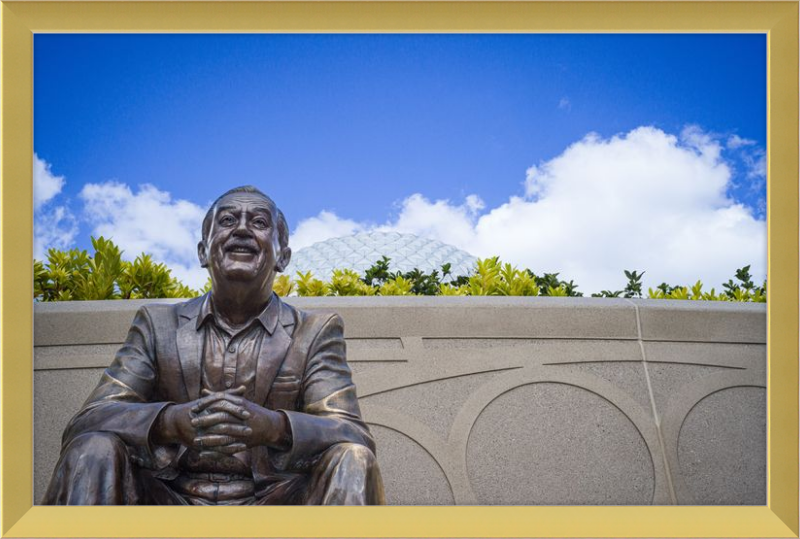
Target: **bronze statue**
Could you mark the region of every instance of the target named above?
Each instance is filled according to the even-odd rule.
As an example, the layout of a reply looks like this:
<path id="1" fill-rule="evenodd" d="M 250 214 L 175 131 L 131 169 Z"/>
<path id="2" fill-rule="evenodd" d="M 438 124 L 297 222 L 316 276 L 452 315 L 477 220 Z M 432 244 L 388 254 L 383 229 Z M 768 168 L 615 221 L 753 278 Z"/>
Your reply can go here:
<path id="1" fill-rule="evenodd" d="M 376 445 L 361 415 L 346 359 L 342 320 L 338 315 L 302 312 L 282 302 L 272 290 L 275 275 L 286 267 L 291 257 L 286 220 L 270 198 L 250 186 L 232 189 L 216 200 L 204 218 L 198 252 L 201 265 L 210 271 L 213 287 L 210 293 L 181 304 L 150 304 L 138 310 L 123 346 L 80 411 L 71 420 L 64 433 L 61 454 L 43 503 L 49 504 L 91 505 L 100 504 L 242 505 L 303 504 L 384 504 L 383 484 L 374 454 Z"/>

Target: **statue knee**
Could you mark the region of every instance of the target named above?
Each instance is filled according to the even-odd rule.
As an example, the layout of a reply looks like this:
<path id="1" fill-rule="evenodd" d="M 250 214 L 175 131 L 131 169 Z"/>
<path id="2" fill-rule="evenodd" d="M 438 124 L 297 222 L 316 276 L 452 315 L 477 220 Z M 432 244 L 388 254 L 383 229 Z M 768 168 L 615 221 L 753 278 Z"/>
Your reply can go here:
<path id="1" fill-rule="evenodd" d="M 326 450 L 331 453 L 334 459 L 355 464 L 362 464 L 364 467 L 369 468 L 376 464 L 377 460 L 375 454 L 367 447 L 363 445 L 354 443 L 339 443 Z"/>
<path id="2" fill-rule="evenodd" d="M 63 450 L 42 503 L 46 505 L 118 505 L 136 502 L 135 486 L 132 486 L 127 448 L 124 442 L 116 435 L 102 432 L 93 432 L 80 435 L 71 440 Z"/>
<path id="3" fill-rule="evenodd" d="M 127 458 L 127 448 L 123 441 L 117 436 L 111 433 L 101 432 L 91 432 L 82 434 L 76 437 L 68 444 L 64 450 L 64 458 L 72 459 L 76 458 L 95 463 L 123 458 Z"/>
<path id="4" fill-rule="evenodd" d="M 376 456 L 367 446 L 353 443 L 338 443 L 327 449 L 316 466 L 312 481 L 311 493 L 306 503 L 313 505 L 380 505 L 385 503 L 382 480 Z"/>

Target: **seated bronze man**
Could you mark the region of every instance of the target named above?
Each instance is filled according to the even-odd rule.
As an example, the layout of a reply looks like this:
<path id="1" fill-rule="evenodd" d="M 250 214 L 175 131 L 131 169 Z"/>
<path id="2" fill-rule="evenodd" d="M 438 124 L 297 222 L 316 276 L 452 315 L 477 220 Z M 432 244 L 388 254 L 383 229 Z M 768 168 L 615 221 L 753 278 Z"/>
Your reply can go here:
<path id="1" fill-rule="evenodd" d="M 272 289 L 275 275 L 286 267 L 291 257 L 286 220 L 270 198 L 251 186 L 226 191 L 210 208 L 204 220 L 198 254 L 202 266 L 208 268 L 213 286 L 211 293 L 183 303 L 146 305 L 137 312 L 126 340 L 81 410 L 72 418 L 63 435 L 62 452 L 43 503 L 49 504 L 93 505 L 98 504 L 242 505 L 259 504 L 383 504 L 384 494 L 372 436 L 361 417 L 349 366 L 346 362 L 342 320 L 338 315 L 302 312 L 282 302 Z"/>

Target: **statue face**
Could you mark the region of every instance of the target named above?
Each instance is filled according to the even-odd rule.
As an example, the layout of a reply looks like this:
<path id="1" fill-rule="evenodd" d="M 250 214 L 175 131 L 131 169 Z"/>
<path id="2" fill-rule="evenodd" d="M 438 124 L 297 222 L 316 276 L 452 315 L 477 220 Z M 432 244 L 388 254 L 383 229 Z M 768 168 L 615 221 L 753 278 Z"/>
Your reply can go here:
<path id="1" fill-rule="evenodd" d="M 230 281 L 252 281 L 255 287 L 261 287 L 267 283 L 271 284 L 276 272 L 282 271 L 288 261 L 288 248 L 281 252 L 276 225 L 276 208 L 268 201 L 255 193 L 233 193 L 220 200 L 216 205 L 207 239 L 198 246 L 198 253 L 202 266 L 208 266 L 213 282 Z"/>

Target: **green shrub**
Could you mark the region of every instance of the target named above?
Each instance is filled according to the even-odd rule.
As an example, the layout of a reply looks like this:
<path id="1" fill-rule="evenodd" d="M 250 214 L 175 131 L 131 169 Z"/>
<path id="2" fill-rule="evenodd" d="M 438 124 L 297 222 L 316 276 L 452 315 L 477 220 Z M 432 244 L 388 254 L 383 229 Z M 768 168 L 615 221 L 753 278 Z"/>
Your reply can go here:
<path id="1" fill-rule="evenodd" d="M 388 280 L 382 284 L 378 290 L 378 294 L 385 296 L 391 296 L 414 295 L 413 290 L 414 282 L 399 275 L 394 278 Z"/>
<path id="2" fill-rule="evenodd" d="M 289 296 L 293 292 L 295 288 L 295 284 L 288 275 L 280 275 L 276 277 L 273 285 L 273 289 L 277 295 L 282 296 Z"/>
<path id="3" fill-rule="evenodd" d="M 390 258 L 384 256 L 364 272 L 364 278 L 351 269 L 336 269 L 328 282 L 316 278 L 311 272 L 297 273 L 294 279 L 288 275 L 280 275 L 275 279 L 274 290 L 278 295 L 321 296 L 428 295 L 459 296 L 543 296 L 576 297 L 583 296 L 574 282 L 558 279 L 559 273 L 544 273 L 540 277 L 527 268 L 521 270 L 508 263 L 503 264 L 498 257 L 478 259 L 473 275 L 452 276 L 450 263 L 428 273 L 416 268 L 404 273 L 390 270 Z M 41 301 L 158 298 L 190 298 L 212 290 L 210 277 L 199 292 L 178 281 L 163 263 L 155 263 L 151 256 L 143 253 L 132 262 L 121 260 L 122 251 L 110 240 L 92 237 L 93 255 L 84 250 L 49 250 L 46 263 L 34 259 L 34 299 Z M 723 285 L 724 291 L 718 294 L 714 288 L 705 293 L 701 280 L 690 286 L 662 284 L 648 290 L 647 298 L 716 301 L 766 302 L 766 280 L 761 287 L 754 286 L 749 265 L 736 270 L 735 277 Z M 592 297 L 642 297 L 642 272 L 624 270 L 628 283 L 622 291 L 603 290 Z"/>
<path id="4" fill-rule="evenodd" d="M 756 302 L 766 303 L 766 280 L 761 287 L 756 287 L 749 272 L 750 264 L 742 268 L 736 270 L 735 277 L 738 283 L 731 280 L 723 284 L 724 292 L 717 294 L 714 288 L 707 292 L 703 292 L 703 283 L 698 280 L 692 287 L 680 286 L 673 286 L 663 283 L 655 289 L 649 288 L 648 297 L 654 299 L 671 299 L 717 301 Z"/>
<path id="5" fill-rule="evenodd" d="M 331 290 L 329 285 L 318 279 L 314 278 L 310 271 L 305 273 L 297 272 L 297 287 L 298 295 L 303 296 L 325 296 L 330 295 Z"/>
<path id="6" fill-rule="evenodd" d="M 34 260 L 34 298 L 43 301 L 96 300 L 152 298 L 190 298 L 199 295 L 197 291 L 190 289 L 171 275 L 171 271 L 163 264 L 154 263 L 150 255 L 142 254 L 132 262 L 121 260 L 122 251 L 111 241 L 101 237 L 91 239 L 95 255 L 91 256 L 86 250 L 71 249 L 66 251 L 48 250 L 47 264 Z"/>
<path id="7" fill-rule="evenodd" d="M 376 291 L 375 287 L 368 285 L 362 281 L 358 273 L 349 269 L 338 269 L 333 272 L 330 284 L 331 294 L 338 296 L 354 296 L 375 295 Z"/>

